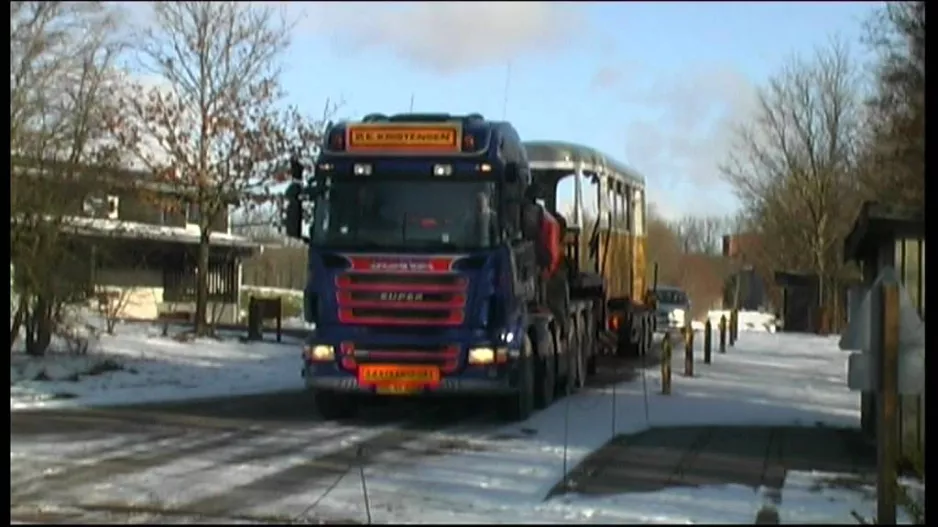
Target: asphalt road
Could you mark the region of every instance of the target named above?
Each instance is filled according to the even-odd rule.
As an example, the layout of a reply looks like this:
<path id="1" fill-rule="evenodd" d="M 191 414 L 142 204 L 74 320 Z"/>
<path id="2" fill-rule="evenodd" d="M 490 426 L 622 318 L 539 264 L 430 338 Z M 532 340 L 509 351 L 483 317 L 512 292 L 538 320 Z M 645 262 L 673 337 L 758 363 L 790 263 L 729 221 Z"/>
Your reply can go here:
<path id="1" fill-rule="evenodd" d="M 495 420 L 482 402 L 446 399 L 427 401 L 396 399 L 386 404 L 369 405 L 356 419 L 338 423 L 326 422 L 317 415 L 307 392 L 281 393 L 109 408 L 61 410 L 19 411 L 11 413 L 11 519 L 30 522 L 181 523 L 206 522 L 284 522 L 298 519 L 294 517 L 240 517 L 231 512 L 283 495 L 341 476 L 353 467 L 387 452 L 403 451 L 408 462 L 462 448 L 457 439 L 463 431 L 498 441 L 495 431 L 504 424 Z M 224 460 L 225 464 L 256 463 L 305 453 L 312 443 L 342 441 L 343 446 L 311 457 L 307 462 L 256 480 L 225 493 L 189 502 L 184 509 L 149 508 L 124 502 L 86 504 L 78 490 L 90 484 L 104 484 L 113 478 L 163 470 L 178 461 L 234 449 L 248 450 Z M 653 366 L 656 358 L 623 360 L 603 357 L 598 372 L 587 385 L 588 390 L 635 378 L 642 365 Z M 117 442 L 92 452 L 56 453 L 55 446 L 97 441 Z M 244 447 L 272 440 L 279 444 L 274 448 Z M 325 518 L 330 522 L 355 523 L 346 518 Z M 305 516 L 301 520 L 315 523 L 318 518 Z M 362 430 L 374 432 L 360 440 Z"/>

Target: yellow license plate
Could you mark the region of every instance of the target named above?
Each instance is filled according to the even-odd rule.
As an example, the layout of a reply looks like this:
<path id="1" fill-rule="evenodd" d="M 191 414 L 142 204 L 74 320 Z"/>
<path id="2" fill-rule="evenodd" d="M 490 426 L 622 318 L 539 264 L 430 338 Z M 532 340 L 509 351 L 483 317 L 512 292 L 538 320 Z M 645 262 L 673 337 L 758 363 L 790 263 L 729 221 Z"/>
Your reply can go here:
<path id="1" fill-rule="evenodd" d="M 413 384 L 387 384 L 385 385 L 380 385 L 376 386 L 376 393 L 382 395 L 409 395 L 419 391 L 419 385 Z"/>
<path id="2" fill-rule="evenodd" d="M 438 383 L 440 378 L 439 368 L 432 366 L 404 365 L 362 365 L 359 369 L 359 382 L 364 384 L 385 385 L 414 384 L 429 384 Z"/>

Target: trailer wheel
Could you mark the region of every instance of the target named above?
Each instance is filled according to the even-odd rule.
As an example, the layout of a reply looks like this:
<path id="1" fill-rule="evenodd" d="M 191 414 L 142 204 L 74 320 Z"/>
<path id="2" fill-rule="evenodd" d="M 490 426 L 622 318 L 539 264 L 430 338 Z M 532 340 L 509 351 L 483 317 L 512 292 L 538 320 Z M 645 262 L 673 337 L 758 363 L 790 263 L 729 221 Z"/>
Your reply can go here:
<path id="1" fill-rule="evenodd" d="M 497 404 L 497 414 L 504 420 L 514 422 L 527 420 L 534 411 L 534 378 L 532 345 L 529 337 L 524 335 L 518 389 L 517 393 L 507 396 Z"/>
<path id="2" fill-rule="evenodd" d="M 312 393 L 315 407 L 320 416 L 327 420 L 339 420 L 354 417 L 357 413 L 358 407 L 357 402 L 352 395 L 339 393 L 325 390 L 317 390 Z"/>
<path id="3" fill-rule="evenodd" d="M 548 333 L 548 337 L 538 344 L 536 359 L 534 405 L 536 409 L 543 409 L 548 407 L 553 403 L 557 376 L 555 352 L 553 341 L 552 333 Z"/>

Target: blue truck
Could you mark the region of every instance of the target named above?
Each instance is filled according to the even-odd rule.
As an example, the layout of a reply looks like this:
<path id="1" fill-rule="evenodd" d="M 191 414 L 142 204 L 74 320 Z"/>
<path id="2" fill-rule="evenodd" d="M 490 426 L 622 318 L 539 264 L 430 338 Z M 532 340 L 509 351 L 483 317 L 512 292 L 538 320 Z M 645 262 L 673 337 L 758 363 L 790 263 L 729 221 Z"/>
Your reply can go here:
<path id="1" fill-rule="evenodd" d="M 583 386 L 596 367 L 596 355 L 624 348 L 646 350 L 651 332 L 633 331 L 631 326 L 644 328 L 644 311 L 608 297 L 602 264 L 594 263 L 592 270 L 581 268 L 580 250 L 586 244 L 595 263 L 602 230 L 598 220 L 588 244 L 580 243 L 580 227 L 570 225 L 556 210 L 557 166 L 552 158 L 531 161 L 516 129 L 508 122 L 490 121 L 479 115 L 419 114 L 369 115 L 360 121 L 329 124 L 320 153 L 311 168 L 292 161 L 292 182 L 285 193 L 284 222 L 287 235 L 308 242 L 308 280 L 304 296 L 304 318 L 314 327 L 305 342 L 301 372 L 319 413 L 328 420 L 351 417 L 365 398 L 381 396 L 467 395 L 497 399 L 496 408 L 505 419 L 520 420 Z M 592 165 L 579 158 L 571 173 Z M 610 315 L 620 314 L 612 328 Z M 535 181 L 541 173 L 549 183 Z"/>

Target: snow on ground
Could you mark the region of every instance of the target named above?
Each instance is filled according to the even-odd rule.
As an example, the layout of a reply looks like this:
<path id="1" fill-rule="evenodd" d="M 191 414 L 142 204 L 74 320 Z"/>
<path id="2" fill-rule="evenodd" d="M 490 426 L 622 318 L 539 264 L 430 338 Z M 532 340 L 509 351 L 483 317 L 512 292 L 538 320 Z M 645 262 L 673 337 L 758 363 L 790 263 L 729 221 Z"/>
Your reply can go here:
<path id="1" fill-rule="evenodd" d="M 478 428 L 431 434 L 434 441 L 449 441 L 455 446 L 446 454 L 416 456 L 428 438 L 414 439 L 409 449 L 379 454 L 364 470 L 373 522 L 512 523 L 576 522 L 597 523 L 751 523 L 764 500 L 760 492 L 737 486 L 682 488 L 589 499 L 570 494 L 543 501 L 552 487 L 572 468 L 616 434 L 636 433 L 653 426 L 692 425 L 802 425 L 859 426 L 859 396 L 846 388 L 846 354 L 837 348 L 837 338 L 742 331 L 737 345 L 705 367 L 701 362 L 695 378 L 680 377 L 682 357 L 674 356 L 673 395 L 661 396 L 658 368 L 648 370 L 642 379 L 569 397 L 523 423 L 480 432 Z M 72 381 L 63 363 L 43 366 L 51 382 L 21 380 L 11 387 L 11 409 L 55 405 L 96 404 L 282 390 L 300 388 L 298 346 L 205 341 L 182 343 L 158 336 L 157 328 L 137 332 L 127 325 L 114 337 L 102 337 L 97 356 L 116 357 L 125 369 Z M 226 492 L 244 492 L 255 482 L 299 468 L 315 456 L 381 432 L 381 428 L 323 436 L 324 423 L 306 432 L 277 430 L 269 435 L 234 443 L 216 451 L 71 490 L 91 502 L 117 499 L 179 506 Z M 359 469 L 347 469 L 336 478 L 305 482 L 282 492 L 275 489 L 253 490 L 237 512 L 264 517 L 309 515 L 365 520 Z M 867 496 L 844 490 L 817 488 L 817 474 L 790 473 L 783 490 L 780 515 L 784 523 L 852 523 L 851 510 L 870 517 L 873 507 Z M 41 402 L 23 400 L 19 395 L 64 392 L 77 396 L 71 399 Z M 37 365 L 23 366 L 13 379 L 33 378 Z M 289 456 L 252 458 L 250 452 L 289 451 Z M 647 420 L 643 387 L 647 387 Z"/>
<path id="2" fill-rule="evenodd" d="M 744 334 L 736 347 L 703 370 L 699 364 L 697 377 L 690 379 L 674 374 L 672 396 L 661 396 L 659 375 L 655 370 L 645 373 L 649 393 L 647 422 L 641 380 L 618 386 L 599 393 L 578 395 L 539 413 L 522 426 L 506 427 L 503 435 L 525 428 L 537 431 L 531 437 L 489 443 L 488 447 L 431 460 L 412 470 L 369 470 L 368 485 L 373 502 L 385 505 L 380 521 L 404 521 L 419 517 L 421 521 L 527 521 L 673 523 L 750 523 L 763 503 L 762 495 L 744 487 L 679 488 L 651 493 L 624 494 L 608 498 L 587 499 L 567 496 L 541 502 L 552 486 L 563 477 L 563 443 L 566 434 L 568 470 L 616 434 L 639 432 L 652 426 L 693 425 L 804 425 L 859 426 L 859 396 L 847 390 L 845 379 L 846 357 L 837 347 L 835 338 L 755 333 Z M 840 505 L 822 509 L 785 509 L 786 521 L 818 521 L 851 523 L 850 510 L 869 512 L 871 506 L 855 495 L 843 496 L 819 491 L 817 503 Z M 353 482 L 334 492 L 323 506 L 333 505 L 350 515 L 360 503 L 360 488 Z M 430 503 L 443 512 L 429 517 L 422 511 Z M 281 508 L 304 499 L 290 496 L 275 505 Z M 675 356 L 674 372 L 680 372 L 680 360 Z"/>
<path id="3" fill-rule="evenodd" d="M 738 313 L 738 321 L 739 331 L 767 331 L 773 333 L 777 330 L 779 323 L 778 319 L 774 314 L 757 311 L 740 310 Z M 730 318 L 730 310 L 709 310 L 705 320 L 709 320 L 715 331 L 719 326 L 721 317 L 725 317 L 728 322 Z M 692 326 L 695 331 L 704 331 L 705 321 L 692 321 Z"/>
<path id="4" fill-rule="evenodd" d="M 63 353 L 60 346 L 47 357 L 35 358 L 16 352 L 11 357 L 11 410 L 92 405 L 114 405 L 291 390 L 303 387 L 298 371 L 300 344 L 285 337 L 283 345 L 270 342 L 240 343 L 235 335 L 224 335 L 222 340 L 204 339 L 186 342 L 171 337 L 182 329 L 171 327 L 168 338 L 161 335 L 162 328 L 154 324 L 129 323 L 118 325 L 115 336 L 103 335 L 89 337 L 91 344 L 86 354 Z"/>
<path id="5" fill-rule="evenodd" d="M 751 523 L 764 501 L 760 492 L 737 486 L 680 488 L 591 499 L 569 495 L 543 500 L 562 475 L 616 434 L 639 432 L 652 426 L 713 424 L 816 425 L 857 426 L 859 421 L 858 396 L 848 391 L 845 383 L 846 355 L 837 349 L 836 338 L 773 334 L 756 332 L 741 334 L 739 343 L 726 354 L 716 355 L 711 366 L 698 365 L 698 377 L 681 377 L 679 358 L 675 358 L 672 396 L 661 396 L 658 369 L 648 370 L 646 378 L 562 400 L 524 423 L 485 431 L 445 432 L 434 436 L 458 443 L 451 454 L 427 456 L 416 455 L 426 438 L 414 440 L 409 449 L 381 454 L 364 469 L 373 522 L 502 523 L 584 522 L 589 523 Z M 76 490 L 90 501 L 121 499 L 139 503 L 158 498 L 159 503 L 181 506 L 201 498 L 250 488 L 253 481 L 275 477 L 306 462 L 314 452 L 300 451 L 284 457 L 232 463 L 223 461 L 237 455 L 233 450 L 274 449 L 303 439 L 279 431 L 277 436 L 257 439 L 189 460 L 180 461 Z M 361 480 L 355 467 L 334 478 L 308 482 L 280 493 L 276 489 L 252 490 L 238 514 L 266 517 L 299 517 L 313 512 L 316 516 L 365 520 Z M 812 483 L 819 475 L 793 473 L 786 482 L 779 511 L 784 523 L 813 522 L 854 523 L 850 511 L 870 516 L 873 505 L 858 493 L 820 488 Z M 645 415 L 643 384 L 648 387 L 648 420 Z M 295 353 L 289 353 L 287 370 L 295 370 Z M 220 360 L 207 350 L 203 360 Z M 263 353 L 250 348 L 244 355 Z"/>

